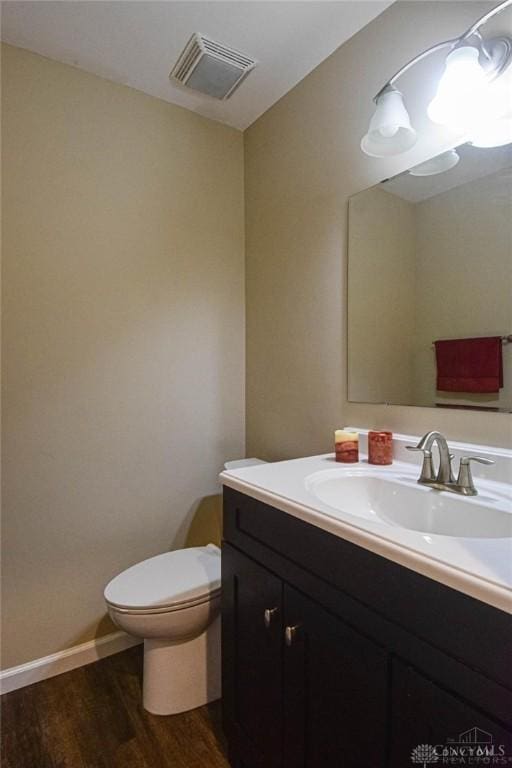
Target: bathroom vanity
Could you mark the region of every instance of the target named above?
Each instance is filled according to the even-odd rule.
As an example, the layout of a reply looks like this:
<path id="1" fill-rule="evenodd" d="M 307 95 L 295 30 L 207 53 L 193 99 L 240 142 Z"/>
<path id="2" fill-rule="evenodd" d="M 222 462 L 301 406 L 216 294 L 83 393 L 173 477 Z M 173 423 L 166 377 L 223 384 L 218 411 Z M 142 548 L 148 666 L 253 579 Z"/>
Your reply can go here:
<path id="1" fill-rule="evenodd" d="M 422 763 L 413 751 L 420 745 L 431 745 L 430 761 L 448 765 L 473 764 L 512 765 L 512 605 L 510 592 L 512 539 L 505 526 L 494 535 L 451 536 L 406 529 L 384 519 L 365 519 L 335 508 L 336 479 L 372 476 L 373 470 L 364 461 L 353 470 L 340 470 L 330 455 L 261 466 L 221 475 L 224 486 L 224 541 L 222 553 L 223 691 L 224 726 L 233 768 L 400 768 Z M 395 473 L 395 498 L 414 486 L 418 465 L 399 462 L 375 473 Z M 479 479 L 481 502 L 500 507 L 499 494 L 507 484 L 484 478 Z M 428 490 L 423 493 L 443 504 L 449 494 Z M 323 497 L 317 486 L 321 472 L 331 487 Z M 504 451 L 496 471 L 507 472 L 509 456 Z M 346 484 L 349 502 L 357 507 L 357 498 Z M 468 755 L 479 756 L 490 761 L 468 763 Z M 477 509 L 475 500 L 469 500 L 468 514 Z M 379 510 L 379 499 L 367 506 Z"/>

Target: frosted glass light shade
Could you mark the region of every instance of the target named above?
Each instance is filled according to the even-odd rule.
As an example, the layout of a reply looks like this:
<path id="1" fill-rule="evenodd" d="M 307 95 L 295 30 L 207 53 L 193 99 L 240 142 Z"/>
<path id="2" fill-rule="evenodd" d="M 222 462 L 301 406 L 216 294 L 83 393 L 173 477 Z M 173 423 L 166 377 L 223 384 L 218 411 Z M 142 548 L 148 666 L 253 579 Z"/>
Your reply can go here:
<path id="1" fill-rule="evenodd" d="M 449 170 L 457 165 L 460 159 L 460 157 L 454 148 L 436 156 L 412 168 L 409 172 L 410 175 L 420 177 L 430 176 L 439 174 Z"/>
<path id="2" fill-rule="evenodd" d="M 400 154 L 411 148 L 416 142 L 417 138 L 416 133 L 411 125 L 409 116 L 404 104 L 402 94 L 396 90 L 391 88 L 380 95 L 377 101 L 376 109 L 371 119 L 368 131 L 361 141 L 361 149 L 365 154 L 375 157 L 385 157 Z"/>
<path id="3" fill-rule="evenodd" d="M 483 115 L 487 121 L 497 117 L 502 113 L 504 108 L 502 96 L 498 88 L 491 87 L 487 77 L 479 62 L 479 50 L 472 46 L 463 46 L 452 51 L 447 57 L 445 70 L 441 78 L 435 98 L 430 102 L 427 112 L 432 121 L 458 131 L 469 131 L 481 121 Z"/>

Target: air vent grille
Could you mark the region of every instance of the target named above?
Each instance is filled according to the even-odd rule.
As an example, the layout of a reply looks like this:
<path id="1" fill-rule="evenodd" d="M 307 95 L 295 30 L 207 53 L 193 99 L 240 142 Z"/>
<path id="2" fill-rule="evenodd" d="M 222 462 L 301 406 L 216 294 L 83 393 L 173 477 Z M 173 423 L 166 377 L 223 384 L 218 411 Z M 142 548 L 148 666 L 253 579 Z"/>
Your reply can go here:
<path id="1" fill-rule="evenodd" d="M 212 40 L 198 33 L 194 33 L 185 47 L 170 74 L 171 78 L 188 87 L 219 99 L 226 99 L 231 95 L 257 63 L 254 59 L 240 52 Z"/>
<path id="2" fill-rule="evenodd" d="M 205 50 L 225 59 L 244 68 L 250 68 L 254 66 L 255 61 L 247 56 L 227 47 L 210 40 L 202 36 L 202 40 Z"/>
<path id="3" fill-rule="evenodd" d="M 194 36 L 183 52 L 175 67 L 171 73 L 171 76 L 184 83 L 202 54 L 201 48 L 195 36 Z"/>

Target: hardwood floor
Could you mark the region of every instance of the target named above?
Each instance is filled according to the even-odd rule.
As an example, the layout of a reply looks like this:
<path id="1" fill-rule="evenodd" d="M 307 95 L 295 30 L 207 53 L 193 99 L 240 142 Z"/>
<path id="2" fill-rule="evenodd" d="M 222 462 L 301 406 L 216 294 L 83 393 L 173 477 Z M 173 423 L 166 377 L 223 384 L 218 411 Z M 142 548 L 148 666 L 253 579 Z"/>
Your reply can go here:
<path id="1" fill-rule="evenodd" d="M 220 702 L 184 714 L 165 717 L 151 715 L 142 708 L 141 693 L 142 647 L 138 646 L 100 661 L 25 688 L 6 694 L 2 697 L 1 750 L 1 768 L 229 768 L 220 723 Z"/>

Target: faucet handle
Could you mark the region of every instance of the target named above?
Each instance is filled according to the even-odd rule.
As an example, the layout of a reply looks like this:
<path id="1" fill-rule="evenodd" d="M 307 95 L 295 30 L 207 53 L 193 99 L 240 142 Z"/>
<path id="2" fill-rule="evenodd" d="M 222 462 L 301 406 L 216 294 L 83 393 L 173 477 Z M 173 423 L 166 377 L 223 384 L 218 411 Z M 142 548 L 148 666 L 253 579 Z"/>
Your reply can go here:
<path id="1" fill-rule="evenodd" d="M 473 480 L 471 471 L 470 462 L 473 461 L 489 466 L 494 464 L 494 461 L 483 457 L 473 456 L 469 456 L 467 457 L 461 457 L 460 462 L 459 471 L 457 481 L 457 485 L 461 487 L 469 495 L 477 495 L 477 492 Z"/>
<path id="2" fill-rule="evenodd" d="M 432 453 L 429 449 L 425 449 L 418 446 L 406 446 L 407 450 L 420 452 L 423 453 L 423 463 L 420 477 L 418 481 L 420 483 L 434 480 L 435 476 L 432 458 Z"/>
<path id="3" fill-rule="evenodd" d="M 494 461 L 483 457 L 473 456 L 469 456 L 467 457 L 462 457 L 460 461 L 460 466 L 469 466 L 471 461 L 475 461 L 484 465 L 494 465 L 495 463 Z"/>

